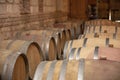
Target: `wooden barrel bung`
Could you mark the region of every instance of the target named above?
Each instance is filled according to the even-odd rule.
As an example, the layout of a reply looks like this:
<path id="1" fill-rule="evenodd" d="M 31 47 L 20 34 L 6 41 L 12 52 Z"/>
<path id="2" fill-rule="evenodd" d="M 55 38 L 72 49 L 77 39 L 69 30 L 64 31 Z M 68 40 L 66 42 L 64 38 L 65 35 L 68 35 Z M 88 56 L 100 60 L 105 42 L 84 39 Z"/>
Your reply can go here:
<path id="1" fill-rule="evenodd" d="M 101 60 L 105 59 L 109 60 L 116 61 L 120 62 L 120 48 L 115 48 L 105 47 L 101 47 L 98 46 L 94 47 L 86 47 L 76 48 L 72 48 L 70 52 L 68 53 L 64 53 L 64 59 L 73 60 L 78 60 L 82 58 L 87 59 L 103 59 Z"/>
<path id="2" fill-rule="evenodd" d="M 20 52 L 14 52 L 10 50 L 6 50 L 2 49 L 1 51 L 0 49 L 0 73 L 1 75 L 0 80 L 28 80 L 29 68 L 27 57 L 22 53 Z"/>
<path id="3" fill-rule="evenodd" d="M 43 59 L 43 54 L 39 46 L 36 42 L 30 41 L 16 40 L 5 40 L 0 42 L 1 46 L 0 44 L 0 49 L 6 49 L 14 51 L 19 51 L 23 53 L 27 56 L 29 65 L 30 66 L 29 69 L 29 73 L 31 80 L 33 77 L 34 73 L 37 66 L 44 58 Z"/>
<path id="4" fill-rule="evenodd" d="M 118 62 L 103 60 L 89 60 L 79 59 L 81 60 L 69 61 L 66 60 L 62 61 L 55 61 L 49 62 L 47 61 L 40 63 L 36 70 L 36 72 L 34 76 L 34 80 L 119 80 L 120 78 L 120 71 L 119 66 L 120 68 L 120 63 Z M 108 76 L 109 74 L 109 78 Z"/>

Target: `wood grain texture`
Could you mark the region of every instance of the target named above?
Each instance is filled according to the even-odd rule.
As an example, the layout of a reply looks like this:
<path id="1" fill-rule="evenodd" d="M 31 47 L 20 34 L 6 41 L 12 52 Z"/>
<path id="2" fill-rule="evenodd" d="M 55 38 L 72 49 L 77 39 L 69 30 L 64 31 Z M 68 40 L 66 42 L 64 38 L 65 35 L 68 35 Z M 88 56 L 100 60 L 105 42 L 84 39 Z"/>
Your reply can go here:
<path id="1" fill-rule="evenodd" d="M 111 39 L 107 38 L 109 39 L 105 38 L 107 39 L 93 38 L 87 38 L 83 39 L 73 40 L 66 42 L 64 49 L 64 53 L 66 53 L 66 54 L 70 52 L 72 48 L 76 48 L 85 47 L 93 47 L 97 46 L 104 47 L 109 47 L 120 48 L 120 41 L 119 40 Z"/>
<path id="2" fill-rule="evenodd" d="M 8 79 L 13 80 L 24 80 L 28 79 L 29 69 L 28 71 L 29 67 L 27 57 L 22 53 L 18 52 L 10 51 L 12 50 L 1 49 L 0 52 L 0 72 L 1 76 L 0 79 L 3 80 L 10 80 Z"/>
<path id="3" fill-rule="evenodd" d="M 81 59 L 83 60 L 68 61 L 64 60 L 65 61 L 57 61 L 56 62 L 54 65 L 56 66 L 52 67 L 54 69 L 50 72 L 55 72 L 50 74 L 52 74 L 52 76 L 49 76 L 50 77 L 49 80 L 77 80 L 82 79 L 81 76 L 82 78 L 83 76 L 83 80 L 102 80 L 100 79 L 105 80 L 119 80 L 120 78 L 120 69 L 119 71 L 120 63 L 118 62 L 111 61 L 105 60 L 85 60 Z M 39 65 L 36 70 L 36 72 L 34 76 L 34 80 L 41 80 L 42 77 L 42 80 L 46 80 L 48 78 L 48 75 L 51 68 L 51 64 L 56 61 L 53 61 L 52 62 L 50 61 L 51 62 L 47 61 L 49 62 L 44 62 L 40 64 Z M 41 69 L 40 68 L 41 65 L 42 67 L 43 63 L 47 63 L 46 64 L 44 67 L 42 75 L 41 72 L 37 73 L 38 71 L 37 72 L 38 68 L 40 72 Z M 62 72 L 62 77 L 61 75 Z M 84 73 L 82 74 L 79 73 Z M 107 76 L 109 75 L 110 77 Z M 102 75 L 103 74 L 105 75 Z"/>
<path id="4" fill-rule="evenodd" d="M 96 53 L 95 51 L 97 47 L 98 46 L 94 47 L 88 47 L 76 48 L 72 48 L 70 52 L 68 53 L 63 53 L 66 55 L 63 55 L 67 57 L 64 59 L 71 60 L 78 60 L 82 58 L 87 59 L 105 59 L 109 60 L 116 61 L 120 62 L 120 48 L 116 48 L 102 47 L 98 47 L 98 51 Z"/>
<path id="5" fill-rule="evenodd" d="M 27 56 L 29 64 L 30 68 L 29 66 L 29 70 L 30 74 L 29 72 L 30 78 L 33 78 L 34 72 L 38 64 L 44 59 L 43 54 L 38 44 L 34 42 L 30 41 L 18 40 L 3 40 L 5 41 L 1 41 L 0 44 L 1 42 L 0 49 L 6 49 L 14 51 L 19 51 L 23 53 Z"/>
<path id="6" fill-rule="evenodd" d="M 17 39 L 25 40 L 30 41 L 34 41 L 38 43 L 41 48 L 42 51 L 44 55 L 45 59 L 49 60 L 53 60 L 56 59 L 57 55 L 57 47 L 55 42 L 55 38 L 51 35 L 50 34 L 52 33 L 46 30 L 31 30 L 29 31 L 24 31 L 20 32 L 18 36 L 17 35 Z"/>
<path id="7" fill-rule="evenodd" d="M 80 35 L 78 39 L 85 38 L 103 38 L 101 39 L 107 38 L 120 40 L 120 34 L 107 33 L 88 33 L 90 34 L 86 34 Z"/>

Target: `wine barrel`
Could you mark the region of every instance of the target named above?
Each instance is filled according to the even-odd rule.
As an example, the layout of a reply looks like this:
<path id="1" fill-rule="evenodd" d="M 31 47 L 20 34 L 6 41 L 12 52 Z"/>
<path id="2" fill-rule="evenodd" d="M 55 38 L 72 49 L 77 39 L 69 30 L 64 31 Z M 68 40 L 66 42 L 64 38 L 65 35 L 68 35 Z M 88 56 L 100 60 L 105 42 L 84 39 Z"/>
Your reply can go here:
<path id="1" fill-rule="evenodd" d="M 81 33 L 81 30 L 80 23 L 76 21 L 77 22 L 73 21 L 68 21 L 61 24 L 67 25 L 65 26 L 68 30 L 69 28 L 72 34 L 72 39 L 77 38 L 79 36 L 77 35 Z"/>
<path id="2" fill-rule="evenodd" d="M 47 28 L 44 29 L 47 30 L 45 29 L 50 30 L 55 30 L 56 31 L 57 30 L 61 35 L 61 54 L 63 51 L 66 40 L 66 30 L 63 28 L 57 28 L 51 27 L 47 27 Z M 60 46 L 60 45 L 59 44 L 59 46 Z"/>
<path id="3" fill-rule="evenodd" d="M 61 22 L 63 23 L 58 23 L 54 25 L 54 27 L 63 28 L 68 31 L 65 32 L 67 32 L 66 36 L 68 36 L 67 40 L 74 39 L 75 37 L 74 38 L 75 34 L 75 27 L 71 25 L 73 24 L 69 22 Z M 69 32 L 69 33 L 68 34 L 68 32 Z"/>
<path id="4" fill-rule="evenodd" d="M 40 35 L 41 37 L 41 34 L 45 34 L 46 36 L 46 37 L 50 38 L 48 37 L 53 37 L 55 41 L 55 45 L 57 48 L 57 52 L 55 53 L 59 53 L 57 55 L 58 57 L 61 56 L 61 51 L 62 53 L 61 48 L 61 35 L 62 35 L 60 31 L 56 30 L 42 29 L 38 30 L 32 30 L 21 32 L 23 33 L 35 35 Z M 43 37 L 44 39 L 44 36 Z M 44 51 L 43 50 L 43 52 L 44 52 Z"/>
<path id="5" fill-rule="evenodd" d="M 43 29 L 47 30 L 45 29 L 50 30 L 57 30 L 61 35 L 61 53 L 63 53 L 64 46 L 67 39 L 66 37 L 66 33 L 69 33 L 67 32 L 69 31 L 65 32 L 67 31 L 65 29 L 60 27 L 61 28 L 51 27 L 47 27 Z M 70 34 L 68 34 L 68 35 L 69 35 Z"/>
<path id="6" fill-rule="evenodd" d="M 70 52 L 72 48 L 86 47 L 93 47 L 97 46 L 104 47 L 109 47 L 120 48 L 120 41 L 118 40 L 106 38 L 107 39 L 93 38 L 84 38 L 86 39 L 81 39 L 75 40 L 67 41 L 64 48 L 64 53 L 69 53 L 69 50 Z"/>
<path id="7" fill-rule="evenodd" d="M 71 27 L 67 26 L 62 23 L 56 23 L 58 24 L 53 24 L 55 25 L 51 27 L 59 29 L 64 29 L 65 30 L 66 40 L 70 40 L 73 35 L 73 29 L 72 31 Z M 72 36 L 71 37 L 71 35 L 72 35 Z"/>
<path id="8" fill-rule="evenodd" d="M 27 31 L 19 32 L 18 38 L 17 39 L 25 40 L 30 41 L 32 40 L 33 41 L 37 42 L 41 48 L 42 51 L 46 60 L 52 60 L 56 59 L 57 55 L 57 49 L 54 37 L 50 36 L 48 31 L 48 34 L 47 31 L 37 30 L 39 31 L 35 30 L 30 30 L 32 31 Z"/>
<path id="9" fill-rule="evenodd" d="M 1 49 L 0 52 L 0 80 L 28 80 L 28 79 L 29 69 L 28 71 L 29 67 L 27 58 L 23 53 L 19 52 L 16 52 L 9 50 Z"/>
<path id="10" fill-rule="evenodd" d="M 27 58 L 28 58 L 28 62 L 30 67 L 29 68 L 29 73 L 31 80 L 33 77 L 34 73 L 37 66 L 43 59 L 43 54 L 39 46 L 36 42 L 30 41 L 16 40 L 5 40 L 0 42 L 1 46 L 0 44 L 0 49 L 6 49 L 14 51 L 19 51 L 26 54 Z"/>
<path id="11" fill-rule="evenodd" d="M 115 23 L 109 20 L 105 19 L 95 19 L 97 20 L 92 20 L 86 21 L 86 25 L 97 26 L 101 25 L 102 26 L 108 26 L 115 25 Z"/>
<path id="12" fill-rule="evenodd" d="M 67 54 L 68 53 L 64 53 L 64 59 L 73 60 L 78 60 L 82 58 L 87 59 L 105 59 L 109 60 L 116 61 L 120 62 L 120 48 L 116 48 L 102 47 L 97 46 L 95 47 L 86 47 L 76 48 L 72 48 L 70 52 Z"/>
<path id="13" fill-rule="evenodd" d="M 110 33 L 89 33 L 91 34 L 87 34 L 79 35 L 79 38 L 77 39 L 88 38 L 107 38 L 120 40 L 120 34 Z"/>
<path id="14" fill-rule="evenodd" d="M 66 30 L 66 40 L 68 40 L 66 41 L 71 40 L 71 32 L 68 28 L 68 30 Z"/>
<path id="15" fill-rule="evenodd" d="M 72 21 L 72 26 L 76 27 L 75 28 L 76 33 L 76 37 L 77 39 L 79 35 L 82 34 L 84 30 L 83 29 L 82 24 L 83 22 L 78 21 L 74 21 L 73 23 Z"/>
<path id="16" fill-rule="evenodd" d="M 120 27 L 116 26 L 87 26 L 85 29 L 84 34 L 89 33 L 116 33 L 120 34 Z"/>
<path id="17" fill-rule="evenodd" d="M 50 27 L 46 27 L 39 30 L 50 30 L 59 32 L 61 36 L 60 35 L 61 41 L 61 54 L 63 51 L 64 45 L 66 41 L 66 30 L 63 28 L 58 28 Z M 60 45 L 59 46 L 60 48 Z"/>
<path id="18" fill-rule="evenodd" d="M 79 59 L 81 60 L 69 61 L 65 60 L 63 61 L 57 61 L 47 62 L 47 61 L 40 63 L 36 70 L 36 72 L 34 76 L 34 80 L 119 80 L 120 78 L 120 63 L 118 62 L 103 60 L 89 60 Z M 108 76 L 109 74 L 109 78 Z"/>

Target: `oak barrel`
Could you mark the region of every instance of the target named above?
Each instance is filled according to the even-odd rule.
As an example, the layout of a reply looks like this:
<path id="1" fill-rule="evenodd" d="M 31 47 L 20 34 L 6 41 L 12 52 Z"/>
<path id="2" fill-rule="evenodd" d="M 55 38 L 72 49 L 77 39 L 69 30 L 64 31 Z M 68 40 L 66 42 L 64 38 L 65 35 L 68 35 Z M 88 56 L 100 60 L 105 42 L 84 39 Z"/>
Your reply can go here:
<path id="1" fill-rule="evenodd" d="M 107 39 L 93 38 L 84 38 L 86 39 L 81 39 L 75 40 L 67 41 L 64 48 L 64 53 L 69 53 L 69 51 L 73 48 L 86 47 L 93 47 L 97 46 L 104 47 L 109 47 L 120 48 L 120 41 L 118 40 L 106 38 Z"/>
<path id="2" fill-rule="evenodd" d="M 73 27 L 75 27 L 75 32 L 76 32 L 75 36 L 77 37 L 74 38 L 78 38 L 79 35 L 83 33 L 84 29 L 83 31 L 82 23 L 84 22 L 78 21 L 74 20 L 76 21 L 72 20 L 71 22 Z"/>
<path id="3" fill-rule="evenodd" d="M 120 34 L 112 33 L 91 33 L 87 34 L 79 35 L 79 38 L 77 39 L 88 38 L 105 38 L 116 39 L 120 40 Z"/>
<path id="4" fill-rule="evenodd" d="M 29 73 L 31 80 L 33 77 L 34 73 L 37 66 L 43 59 L 43 54 L 39 46 L 36 42 L 30 41 L 16 40 L 5 40 L 0 42 L 1 46 L 0 44 L 0 49 L 6 49 L 14 51 L 19 51 L 25 54 L 26 54 L 27 58 L 28 58 L 28 62 L 30 67 L 29 68 Z"/>
<path id="5" fill-rule="evenodd" d="M 74 48 L 73 47 L 69 53 L 64 53 L 64 59 L 73 60 L 78 60 L 82 58 L 87 59 L 105 59 L 109 60 L 116 61 L 120 62 L 120 48 L 115 48 L 105 47 L 101 47 L 97 46 L 95 47 L 86 47 Z"/>
<path id="6" fill-rule="evenodd" d="M 33 41 L 37 42 L 41 48 L 42 51 L 46 60 L 52 60 L 56 59 L 57 55 L 57 49 L 54 37 L 49 35 L 49 31 L 47 34 L 47 31 L 41 30 L 36 31 L 38 30 L 31 30 L 29 31 L 24 31 L 20 32 L 17 39 L 25 40 L 30 41 L 32 40 Z"/>
<path id="7" fill-rule="evenodd" d="M 99 26 L 99 25 L 104 26 L 109 26 L 114 25 L 116 24 L 112 21 L 105 19 L 94 19 L 96 20 L 92 20 L 86 21 L 86 25 Z"/>
<path id="8" fill-rule="evenodd" d="M 84 34 L 89 33 L 116 33 L 120 34 L 120 27 L 116 26 L 87 26 L 84 31 Z"/>
<path id="9" fill-rule="evenodd" d="M 29 69 L 28 71 L 29 67 L 27 58 L 23 53 L 19 52 L 16 52 L 9 50 L 1 49 L 0 52 L 0 80 L 28 80 L 28 79 Z"/>
<path id="10" fill-rule="evenodd" d="M 52 26 L 54 28 L 67 30 L 66 31 L 67 40 L 68 40 L 72 39 L 75 34 L 74 31 L 74 27 L 71 27 L 71 23 L 57 23 Z"/>
<path id="11" fill-rule="evenodd" d="M 119 80 L 120 78 L 120 63 L 118 62 L 111 61 L 105 60 L 89 60 L 79 59 L 81 60 L 69 61 L 66 60 L 62 61 L 55 61 L 49 62 L 47 61 L 40 63 L 36 70 L 34 77 L 34 79 L 32 80 Z"/>
<path id="12" fill-rule="evenodd" d="M 66 30 L 63 28 L 59 28 L 49 27 L 45 27 L 40 29 L 41 30 L 45 30 L 54 31 L 60 33 L 60 37 L 61 41 L 59 42 L 62 43 L 58 46 L 60 47 L 61 46 L 61 52 L 59 53 L 63 52 L 64 45 L 66 41 Z"/>
<path id="13" fill-rule="evenodd" d="M 63 47 L 61 46 L 62 41 L 61 40 L 62 38 L 61 37 L 65 35 L 61 33 L 61 31 L 58 30 L 40 29 L 40 30 L 29 30 L 29 31 L 24 31 L 21 34 L 28 34 L 28 35 L 30 34 L 35 36 L 38 35 L 38 38 L 39 36 L 43 37 L 44 40 L 44 37 L 48 37 L 48 38 L 54 38 L 55 41 L 55 45 L 57 47 L 57 52 L 56 52 L 59 59 L 59 56 L 61 56 L 61 53 L 62 51 L 61 51 L 62 49 L 61 48 Z M 16 35 L 16 37 L 18 37 L 19 40 L 19 36 Z M 42 35 L 45 35 L 45 36 L 42 36 Z M 43 42 L 41 41 L 41 42 Z M 20 34 L 20 33 L 19 33 Z M 46 38 L 47 39 L 47 38 Z M 35 40 L 35 39 L 34 39 Z M 52 45 L 51 45 L 52 46 Z M 43 52 L 44 52 L 44 51 Z"/>

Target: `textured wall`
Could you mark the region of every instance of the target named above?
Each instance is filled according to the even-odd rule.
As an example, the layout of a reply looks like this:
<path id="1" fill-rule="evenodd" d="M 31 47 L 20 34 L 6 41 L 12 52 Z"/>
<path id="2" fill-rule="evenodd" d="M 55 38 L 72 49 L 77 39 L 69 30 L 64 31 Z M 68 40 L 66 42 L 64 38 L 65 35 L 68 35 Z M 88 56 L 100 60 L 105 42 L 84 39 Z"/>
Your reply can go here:
<path id="1" fill-rule="evenodd" d="M 8 39 L 16 33 L 16 32 L 24 30 L 35 29 L 39 29 L 41 27 L 47 26 L 51 26 L 57 21 L 66 21 L 67 19 L 67 12 L 64 11 L 68 11 L 67 8 L 63 8 L 67 6 L 63 0 L 60 4 L 59 2 L 60 6 L 61 7 L 57 8 L 59 5 L 57 3 L 58 0 L 4 0 L 0 0 L 0 35 L 3 35 L 0 37 L 4 37 L 4 39 Z M 64 6 L 63 4 L 64 2 Z M 59 0 L 60 1 L 62 0 Z"/>

